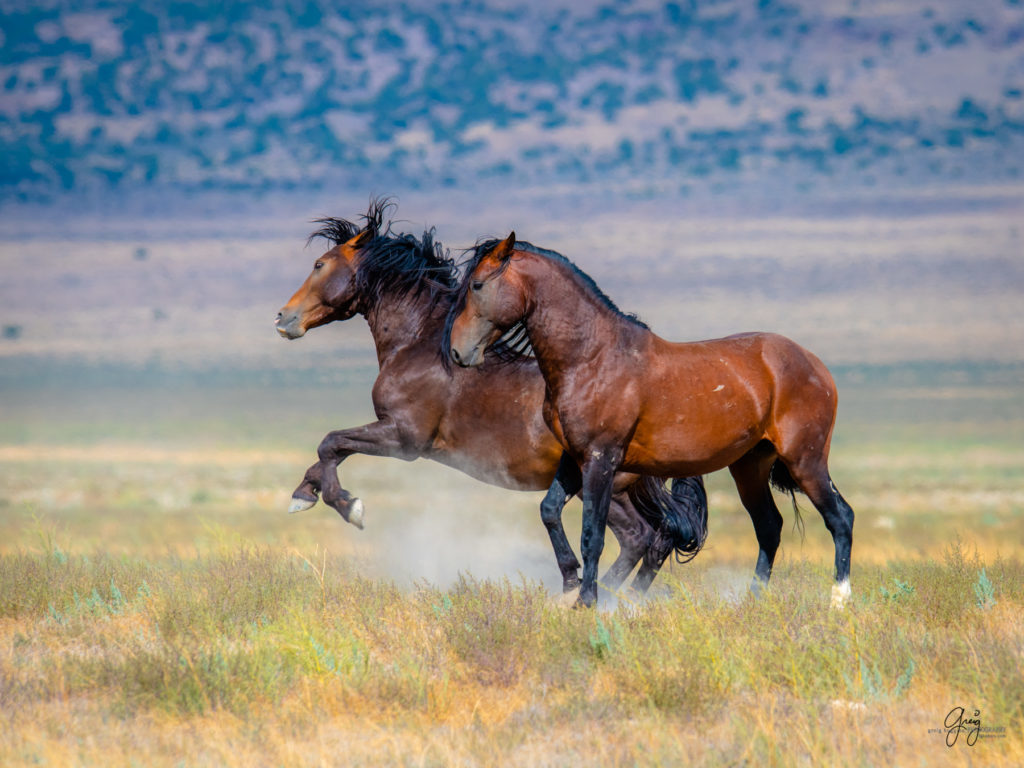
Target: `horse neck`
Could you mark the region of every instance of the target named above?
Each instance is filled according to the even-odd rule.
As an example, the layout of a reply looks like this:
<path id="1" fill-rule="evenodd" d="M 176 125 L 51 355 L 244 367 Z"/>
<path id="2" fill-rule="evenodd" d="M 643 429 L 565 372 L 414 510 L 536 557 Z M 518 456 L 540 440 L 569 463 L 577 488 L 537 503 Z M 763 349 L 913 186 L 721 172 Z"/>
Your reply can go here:
<path id="1" fill-rule="evenodd" d="M 381 296 L 377 302 L 366 310 L 364 314 L 375 342 L 379 364 L 383 362 L 400 350 L 415 344 L 433 340 L 443 327 L 444 318 L 447 313 L 447 303 L 443 298 L 433 297 L 428 289 L 414 290 L 404 294 L 387 293 Z M 441 345 L 438 338 L 436 344 Z"/>
<path id="2" fill-rule="evenodd" d="M 524 272 L 531 296 L 528 305 L 526 326 L 534 353 L 547 381 L 557 387 L 563 376 L 576 368 L 591 365 L 612 346 L 617 347 L 628 322 L 610 308 L 586 286 L 571 266 L 540 256 L 533 256 Z"/>

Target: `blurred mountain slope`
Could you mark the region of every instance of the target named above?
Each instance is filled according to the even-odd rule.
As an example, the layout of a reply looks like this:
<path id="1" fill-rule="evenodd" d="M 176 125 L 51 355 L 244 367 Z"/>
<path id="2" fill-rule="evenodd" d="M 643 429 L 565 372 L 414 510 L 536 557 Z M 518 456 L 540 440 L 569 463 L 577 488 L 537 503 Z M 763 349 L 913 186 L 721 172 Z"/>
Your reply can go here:
<path id="1" fill-rule="evenodd" d="M 46 202 L 70 191 L 128 196 L 140 188 L 183 197 L 200 192 L 316 190 L 356 183 L 373 190 L 528 185 L 546 189 L 619 186 L 625 193 L 707 196 L 738 188 L 786 196 L 835 191 L 1017 186 L 1024 154 L 1024 6 L 1017 0 L 925 4 L 908 0 L 647 2 L 378 2 L 334 7 L 316 2 L 190 3 L 142 4 L 94 0 L 90 2 L 0 3 L 0 201 Z"/>

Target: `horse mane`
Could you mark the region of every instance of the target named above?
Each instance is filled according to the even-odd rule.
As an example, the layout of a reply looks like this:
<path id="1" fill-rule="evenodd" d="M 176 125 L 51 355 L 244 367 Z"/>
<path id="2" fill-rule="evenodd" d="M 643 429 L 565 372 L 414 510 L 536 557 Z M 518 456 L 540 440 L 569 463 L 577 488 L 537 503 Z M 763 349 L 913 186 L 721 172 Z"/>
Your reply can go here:
<path id="1" fill-rule="evenodd" d="M 574 274 L 579 278 L 586 288 L 600 300 L 603 305 L 619 318 L 648 331 L 650 327 L 645 323 L 634 313 L 623 312 L 614 302 L 596 283 L 592 278 L 567 257 L 555 251 L 537 247 L 527 242 L 516 241 L 515 249 L 524 250 L 567 265 Z"/>
<path id="2" fill-rule="evenodd" d="M 354 237 L 362 231 L 368 230 L 372 237 L 377 237 L 380 233 L 385 215 L 396 206 L 389 198 L 371 198 L 367 213 L 360 218 L 365 222 L 361 225 L 344 219 L 329 217 L 315 219 L 313 223 L 321 225 L 319 229 L 310 234 L 307 240 L 307 246 L 317 238 L 322 238 L 336 246 L 341 245 Z"/>
<path id="3" fill-rule="evenodd" d="M 433 300 L 440 295 L 453 295 L 459 282 L 455 263 L 441 243 L 435 240 L 433 228 L 427 229 L 420 238 L 407 234 L 392 233 L 390 221 L 384 226 L 384 218 L 394 205 L 389 199 L 373 199 L 361 225 L 339 218 L 321 218 L 314 222 L 322 226 L 308 237 L 310 241 L 321 237 L 336 246 L 343 244 L 362 232 L 368 232 L 369 241 L 360 246 L 360 257 L 355 276 L 356 286 L 361 296 L 373 305 L 386 295 L 405 296 L 427 290 Z"/>
<path id="4" fill-rule="evenodd" d="M 463 276 L 454 294 L 454 300 L 446 318 L 443 343 L 445 351 L 450 348 L 452 326 L 456 317 L 465 306 L 471 283 L 470 277 L 485 257 L 502 241 L 496 237 L 479 241 L 465 252 L 470 255 L 460 266 Z M 599 287 L 590 276 L 577 267 L 571 260 L 556 251 L 539 247 L 522 240 L 516 240 L 514 249 L 532 253 L 566 265 L 578 277 L 585 287 L 619 318 L 645 329 L 650 328 L 634 314 L 623 312 Z M 505 362 L 534 358 L 524 322 L 519 321 L 508 329 L 490 349 L 496 358 Z M 501 275 L 511 262 L 506 261 L 493 272 L 492 276 Z M 447 353 L 444 357 L 447 366 L 448 360 Z"/>
<path id="5" fill-rule="evenodd" d="M 405 296 L 416 295 L 426 289 L 432 300 L 453 294 L 457 287 L 458 281 L 455 263 L 441 243 L 434 238 L 434 228 L 424 231 L 420 238 L 407 234 L 394 235 L 389 230 L 375 238 L 361 250 L 361 257 L 355 276 L 358 289 L 364 297 L 375 303 L 387 295 Z"/>

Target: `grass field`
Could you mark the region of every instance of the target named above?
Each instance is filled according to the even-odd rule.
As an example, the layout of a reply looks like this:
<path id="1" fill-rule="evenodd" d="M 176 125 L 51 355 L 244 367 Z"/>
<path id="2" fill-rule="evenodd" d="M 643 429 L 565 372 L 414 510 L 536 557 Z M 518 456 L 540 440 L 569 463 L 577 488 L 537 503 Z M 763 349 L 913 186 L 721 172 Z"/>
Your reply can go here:
<path id="1" fill-rule="evenodd" d="M 355 457 L 343 466 L 343 483 L 367 501 L 367 529 L 359 532 L 321 506 L 295 517 L 283 511 L 325 428 L 367 420 L 366 386 L 355 373 L 348 387 L 281 391 L 271 386 L 80 388 L 69 398 L 11 386 L 6 393 L 0 460 L 0 759 L 2 765 L 808 765 L 1024 765 L 1024 446 L 1024 395 L 1009 372 L 848 370 L 840 372 L 843 403 L 832 459 L 835 480 L 856 510 L 852 605 L 841 614 L 828 609 L 831 542 L 816 512 L 804 501 L 805 537 L 787 525 L 771 592 L 758 601 L 745 593 L 756 552 L 750 524 L 723 472 L 710 477 L 710 536 L 706 550 L 692 564 L 667 566 L 647 601 L 606 594 L 599 612 L 568 610 L 553 592 L 559 577 L 537 512 L 540 494 L 516 494 L 487 487 L 437 465 Z M 943 722 L 957 706 L 984 728 L 976 742 L 969 724 L 949 748 Z M 578 542 L 578 503 L 567 510 L 571 538 Z"/>
<path id="2" fill-rule="evenodd" d="M 603 593 L 599 612 L 567 610 L 556 593 L 560 580 L 538 512 L 540 494 L 501 492 L 435 464 L 354 457 L 342 466 L 342 483 L 366 502 L 366 529 L 359 532 L 323 506 L 289 517 L 284 511 L 325 430 L 372 421 L 369 393 L 377 365 L 366 324 L 358 317 L 287 344 L 273 334 L 272 315 L 304 278 L 317 249 L 295 238 L 216 238 L 129 239 L 0 241 L 0 765 L 270 766 L 1024 765 L 1024 386 L 1019 209 L 835 219 L 681 217 L 661 209 L 517 216 L 503 208 L 477 219 L 439 199 L 431 222 L 452 248 L 507 230 L 570 255 L 626 310 L 637 310 L 666 338 L 706 338 L 755 328 L 781 331 L 819 353 L 837 376 L 841 406 L 831 459 L 834 480 L 856 511 L 852 604 L 841 614 L 828 609 L 832 544 L 817 513 L 803 501 L 803 537 L 784 498 L 785 531 L 770 594 L 756 601 L 746 594 L 756 553 L 753 531 L 725 472 L 709 476 L 710 534 L 705 551 L 690 565 L 667 564 L 647 601 Z M 944 722 L 960 706 L 967 726 L 949 748 Z M 579 503 L 565 512 L 570 540 L 579 542 Z M 424 209 L 400 212 L 418 223 Z"/>

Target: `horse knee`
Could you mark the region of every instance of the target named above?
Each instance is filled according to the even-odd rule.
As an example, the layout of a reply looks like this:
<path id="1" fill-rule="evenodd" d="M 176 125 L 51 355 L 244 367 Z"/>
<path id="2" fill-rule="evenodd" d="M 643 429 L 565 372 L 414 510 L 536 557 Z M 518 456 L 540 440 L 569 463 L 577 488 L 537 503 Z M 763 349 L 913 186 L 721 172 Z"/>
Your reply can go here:
<path id="1" fill-rule="evenodd" d="M 559 524 L 561 521 L 562 510 L 564 505 L 550 495 L 545 497 L 540 506 L 540 512 L 542 521 L 546 527 L 550 528 Z"/>
<path id="2" fill-rule="evenodd" d="M 318 457 L 321 463 L 330 463 L 335 461 L 335 453 L 333 445 L 329 435 L 318 444 L 317 453 Z"/>

